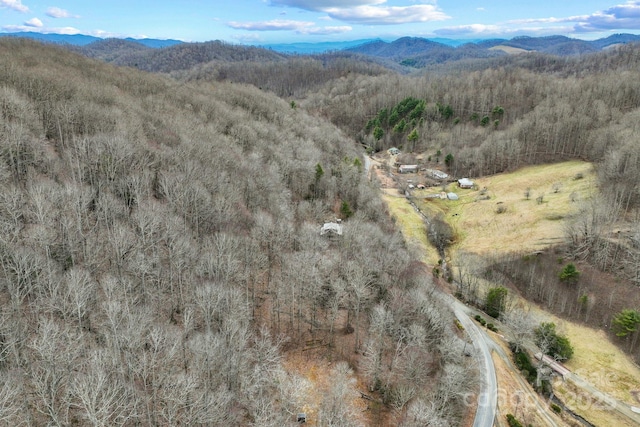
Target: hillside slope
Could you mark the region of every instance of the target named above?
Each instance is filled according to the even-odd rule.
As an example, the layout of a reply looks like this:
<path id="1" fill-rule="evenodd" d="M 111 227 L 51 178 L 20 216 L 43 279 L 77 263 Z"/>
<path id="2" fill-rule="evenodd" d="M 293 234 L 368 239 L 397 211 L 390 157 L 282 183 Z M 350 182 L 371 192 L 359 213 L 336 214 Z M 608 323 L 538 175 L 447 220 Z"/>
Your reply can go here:
<path id="1" fill-rule="evenodd" d="M 388 405 L 397 408 L 389 422 L 399 425 L 409 410 L 427 418 L 455 422 L 468 413 L 459 396 L 473 389 L 473 367 L 455 357 L 463 342 L 453 332 L 452 315 L 434 301 L 422 267 L 410 257 L 363 172 L 357 146 L 331 124 L 312 117 L 276 97 L 252 87 L 235 84 L 184 84 L 129 68 L 118 68 L 56 48 L 24 40 L 4 39 L 0 41 L 0 365 L 0 423 L 11 425 L 296 425 L 295 415 L 302 408 L 315 408 L 309 425 L 323 425 L 334 419 L 348 420 L 352 426 L 386 418 Z M 319 397 L 308 377 L 282 363 L 286 354 L 302 350 L 314 360 L 332 360 L 331 386 Z M 369 386 L 381 404 L 372 412 L 356 411 L 362 389 Z M 342 217 L 343 236 L 322 236 L 321 225 Z"/>
<path id="2" fill-rule="evenodd" d="M 255 61 L 262 62 L 283 61 L 287 56 L 261 47 L 241 46 L 219 41 L 213 41 L 201 43 L 182 43 L 157 49 L 148 48 L 142 49 L 135 47 L 140 44 L 130 41 L 127 49 L 122 43 L 117 43 L 113 40 L 106 40 L 79 47 L 73 47 L 72 49 L 91 57 L 96 57 L 116 65 L 134 67 L 144 71 L 166 73 L 179 70 L 185 70 L 214 61 L 234 62 Z M 101 52 L 100 56 L 94 55 L 97 51 Z"/>

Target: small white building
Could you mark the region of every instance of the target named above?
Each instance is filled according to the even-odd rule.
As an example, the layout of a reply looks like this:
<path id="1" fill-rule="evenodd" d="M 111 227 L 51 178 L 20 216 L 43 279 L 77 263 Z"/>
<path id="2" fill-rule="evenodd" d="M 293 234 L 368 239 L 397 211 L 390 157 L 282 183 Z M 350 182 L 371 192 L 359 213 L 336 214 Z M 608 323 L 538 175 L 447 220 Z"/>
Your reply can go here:
<path id="1" fill-rule="evenodd" d="M 434 178 L 443 180 L 448 178 L 450 176 L 446 173 L 438 170 L 432 169 L 433 170 L 429 170 L 430 175 Z"/>
<path id="2" fill-rule="evenodd" d="M 459 188 L 465 188 L 470 189 L 468 188 L 473 188 L 474 184 L 475 183 L 471 180 L 467 178 L 462 178 L 457 180 Z"/>
<path id="3" fill-rule="evenodd" d="M 390 155 L 396 155 L 400 154 L 400 150 L 399 149 L 395 147 L 392 147 L 387 150 Z"/>
<path id="4" fill-rule="evenodd" d="M 321 235 L 337 235 L 341 236 L 343 231 L 341 222 L 328 222 L 323 225 L 320 232 Z"/>
<path id="5" fill-rule="evenodd" d="M 417 173 L 418 171 L 418 165 L 400 165 L 399 168 L 399 173 Z"/>

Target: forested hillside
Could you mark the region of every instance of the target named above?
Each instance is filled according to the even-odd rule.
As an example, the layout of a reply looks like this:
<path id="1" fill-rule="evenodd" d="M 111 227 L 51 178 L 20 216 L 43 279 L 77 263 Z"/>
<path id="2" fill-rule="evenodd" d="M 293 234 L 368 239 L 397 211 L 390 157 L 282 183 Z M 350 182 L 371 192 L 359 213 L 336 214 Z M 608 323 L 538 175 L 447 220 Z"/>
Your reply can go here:
<path id="1" fill-rule="evenodd" d="M 420 75 L 387 74 L 379 76 L 349 75 L 326 84 L 320 91 L 308 93 L 299 103 L 304 108 L 330 120 L 349 134 L 358 135 L 358 140 L 373 153 L 395 147 L 422 158 L 441 162 L 441 167 L 454 177 L 480 177 L 517 169 L 524 166 L 576 159 L 592 162 L 599 180 L 588 200 L 576 201 L 576 214 L 567 219 L 563 240 L 541 262 L 525 262 L 527 254 L 515 253 L 503 260 L 487 259 L 482 262 L 495 265 L 505 284 L 510 283 L 553 312 L 604 329 L 624 348 L 638 358 L 639 316 L 624 325 L 633 331 L 619 331 L 615 321 L 626 310 L 637 315 L 638 309 L 627 295 L 636 295 L 640 274 L 640 227 L 638 221 L 640 202 L 640 144 L 638 128 L 640 112 L 640 45 L 623 46 L 595 54 L 568 58 L 539 54 L 526 54 L 473 62 L 468 61 L 431 68 Z M 586 273 L 581 284 L 565 292 L 553 287 L 558 278 L 552 267 L 560 258 L 584 264 Z M 586 303 L 597 304 L 608 300 L 596 316 L 589 316 Z M 555 289 L 553 296 L 535 297 L 533 289 L 547 289 L 547 285 Z M 608 285 L 612 280 L 621 285 L 615 292 Z M 484 274 L 495 277 L 490 267 Z M 528 189 L 522 187 L 523 198 Z"/>
<path id="2" fill-rule="evenodd" d="M 532 37 L 522 36 L 509 39 L 491 39 L 466 42 L 441 39 L 432 40 L 418 37 L 402 37 L 390 42 L 377 39 L 346 42 L 302 43 L 267 45 L 262 47 L 214 41 L 199 43 L 183 43 L 173 40 L 135 39 L 100 39 L 90 36 L 72 36 L 23 33 L 27 37 L 33 37 L 58 43 L 66 42 L 66 48 L 119 65 L 138 67 L 147 71 L 168 73 L 187 70 L 196 65 L 212 61 L 221 62 L 249 61 L 251 67 L 260 62 L 275 61 L 298 56 L 326 57 L 336 55 L 373 61 L 387 67 L 407 73 L 417 69 L 441 65 L 449 66 L 464 60 L 476 61 L 485 58 L 509 57 L 509 52 L 536 52 L 562 58 L 575 57 L 625 44 L 638 42 L 640 36 L 631 34 L 614 34 L 609 37 L 588 41 L 560 36 Z M 20 33 L 8 34 L 15 37 Z M 85 40 L 94 40 L 91 44 Z"/>
<path id="3" fill-rule="evenodd" d="M 5 39 L 0 41 L 0 367 L 0 423 L 8 425 L 233 425 L 280 426 L 294 424 L 301 407 L 313 407 L 316 425 L 424 425 L 427 421 L 456 426 L 469 409 L 462 402 L 463 393 L 475 390 L 472 359 L 458 360 L 464 344 L 421 264 L 413 260 L 386 214 L 375 188 L 367 181 L 356 144 L 338 128 L 257 87 L 221 82 L 184 83 L 132 69 L 112 66 L 57 48 L 23 40 Z M 334 362 L 330 389 L 315 402 L 309 401 L 314 384 L 285 366 L 287 356 L 306 349 L 310 342 L 318 346 L 308 354 Z M 373 394 L 375 404 L 369 412 L 354 411 L 350 403 L 359 391 Z M 321 225 L 342 218 L 342 236 L 320 235 Z"/>
<path id="4" fill-rule="evenodd" d="M 309 94 L 300 104 L 309 110 L 328 118 L 346 132 L 360 135 L 359 140 L 375 152 L 395 145 L 414 153 L 452 154 L 447 167 L 454 176 L 481 176 L 515 169 L 524 165 L 545 163 L 575 158 L 594 162 L 598 168 L 603 195 L 612 199 L 603 204 L 619 214 L 630 214 L 640 201 L 637 184 L 638 137 L 636 132 L 640 103 L 639 46 L 630 45 L 604 53 L 577 59 L 564 60 L 543 55 L 525 55 L 496 67 L 466 72 L 461 70 L 446 75 L 444 68 L 418 76 L 387 75 L 381 76 L 350 75 L 326 85 L 322 91 Z M 406 117 L 392 114 L 406 101 L 416 100 Z M 404 125 L 398 127 L 399 119 L 404 119 Z M 547 67 L 556 63 L 555 70 Z"/>
<path id="5" fill-rule="evenodd" d="M 197 66 L 187 70 L 170 72 L 171 77 L 181 81 L 232 82 L 250 84 L 263 90 L 271 92 L 282 98 L 296 100 L 306 97 L 309 92 L 315 92 L 335 81 L 350 75 L 359 76 L 382 76 L 399 72 L 400 70 L 381 65 L 376 61 L 351 54 L 334 53 L 325 55 L 292 57 L 282 61 L 214 61 Z"/>
<path id="6" fill-rule="evenodd" d="M 561 159 L 578 158 L 599 162 L 612 152 L 629 143 L 627 129 L 632 128 L 640 101 L 640 85 L 637 78 L 638 46 L 627 46 L 615 51 L 585 57 L 581 60 L 556 58 L 537 54 L 513 57 L 511 62 L 484 63 L 484 68 L 468 72 L 463 70 L 447 73 L 445 67 L 419 76 L 404 76 L 396 74 L 380 76 L 349 75 L 342 79 L 328 83 L 321 91 L 308 95 L 303 105 L 313 111 L 317 111 L 350 133 L 362 132 L 361 140 L 376 151 L 400 144 L 411 151 L 420 152 L 435 148 L 452 153 L 456 161 L 453 166 L 459 175 L 483 175 L 516 168 L 521 165 L 548 162 Z M 425 100 L 425 109 L 413 124 L 399 132 L 393 132 L 394 123 L 384 122 L 384 110 L 391 114 L 392 108 L 408 97 Z M 375 138 L 367 127 L 370 119 L 382 119 L 383 136 Z M 418 135 L 417 139 L 408 142 L 407 135 L 415 129 Z M 547 67 L 555 63 L 553 70 Z"/>
<path id="7" fill-rule="evenodd" d="M 471 410 L 462 404 L 463 393 L 475 391 L 473 359 L 459 360 L 465 346 L 430 277 L 431 268 L 416 261 L 388 217 L 375 184 L 366 180 L 361 146 L 374 153 L 394 146 L 414 156 L 434 157 L 454 177 L 484 176 L 532 165 L 579 158 L 593 163 L 599 178 L 593 197 L 576 205 L 578 214 L 567 221 L 565 241 L 534 267 L 520 254 L 487 261 L 486 274 L 499 274 L 505 285 L 529 283 L 523 293 L 555 312 L 609 330 L 617 314 L 603 309 L 589 318 L 578 304 L 547 299 L 554 274 L 549 265 L 561 257 L 597 270 L 584 285 L 564 293 L 577 301 L 594 281 L 614 280 L 624 288 L 619 297 L 637 292 L 640 274 L 639 180 L 640 162 L 640 47 L 629 45 L 589 55 L 563 57 L 533 53 L 450 63 L 413 71 L 351 54 L 337 53 L 310 57 L 285 55 L 213 43 L 169 49 L 160 57 L 122 43 L 94 47 L 93 56 L 129 65 L 123 68 L 71 53 L 68 49 L 16 39 L 0 39 L 0 266 L 0 421 L 10 425 L 289 425 L 302 407 L 313 407 L 317 425 L 422 425 L 429 422 L 455 426 Z M 296 353 L 333 362 L 332 388 L 311 403 L 313 385 L 286 362 Z M 633 328 L 620 343 L 637 357 L 640 319 L 637 309 L 602 293 L 590 300 L 628 309 L 620 321 Z M 372 398 L 368 412 L 355 411 L 349 399 L 360 391 Z M 321 235 L 321 225 L 341 219 L 342 235 Z M 168 75 L 150 74 L 135 68 L 160 71 Z"/>
<path id="8" fill-rule="evenodd" d="M 258 47 L 241 47 L 221 41 L 212 41 L 200 43 L 182 43 L 158 49 L 147 47 L 137 42 L 117 39 L 106 39 L 83 46 L 66 46 L 71 50 L 81 53 L 87 56 L 104 60 L 116 65 L 132 67 L 145 71 L 167 73 L 174 71 L 190 69 L 198 65 L 214 61 L 236 62 L 245 61 L 263 62 L 284 60 L 286 55 Z"/>

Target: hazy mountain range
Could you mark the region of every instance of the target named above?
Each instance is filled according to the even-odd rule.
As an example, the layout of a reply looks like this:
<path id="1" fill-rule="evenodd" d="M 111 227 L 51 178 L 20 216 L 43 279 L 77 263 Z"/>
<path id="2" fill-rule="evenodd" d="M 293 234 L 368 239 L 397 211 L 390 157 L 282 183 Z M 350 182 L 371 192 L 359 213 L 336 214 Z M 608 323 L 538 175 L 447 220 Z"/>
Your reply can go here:
<path id="1" fill-rule="evenodd" d="M 23 32 L 0 34 L 0 36 L 26 37 L 65 45 L 81 54 L 120 65 L 131 66 L 149 71 L 169 72 L 189 68 L 197 64 L 213 61 L 276 61 L 285 59 L 288 55 L 316 55 L 330 53 L 365 56 L 388 66 L 399 66 L 419 68 L 431 65 L 466 59 L 491 58 L 520 53 L 533 52 L 562 56 L 579 55 L 597 52 L 613 46 L 640 41 L 640 35 L 624 34 L 615 34 L 606 38 L 590 41 L 575 39 L 563 36 L 532 37 L 522 36 L 508 39 L 457 40 L 441 38 L 432 39 L 412 37 L 404 37 L 391 41 L 376 39 L 336 42 L 278 44 L 254 46 L 238 45 L 221 41 L 190 43 L 168 39 L 105 39 L 84 35 L 66 35 Z"/>
<path id="2" fill-rule="evenodd" d="M 487 49 L 501 45 L 526 50 L 534 50 L 549 53 L 561 53 L 565 52 L 580 53 L 597 51 L 612 45 L 640 41 L 640 35 L 626 34 L 615 34 L 605 38 L 589 41 L 560 36 L 533 37 L 521 36 L 510 39 L 470 39 L 462 40 L 443 38 L 424 38 L 404 37 L 394 41 L 378 39 L 365 39 L 349 41 L 309 43 L 286 43 L 257 45 L 263 48 L 285 53 L 309 54 L 340 50 L 349 50 L 357 52 L 370 54 L 374 51 L 394 51 L 399 55 L 398 48 L 404 49 L 410 40 L 414 46 L 433 44 L 455 48 L 473 45 Z M 0 36 L 26 37 L 49 42 L 82 46 L 106 40 L 95 36 L 77 34 L 73 35 L 55 34 L 45 34 L 34 32 L 17 32 L 15 33 L 0 33 Z M 186 43 L 179 40 L 169 39 L 152 39 L 148 38 L 140 39 L 126 38 L 125 40 L 137 43 L 150 48 L 161 48 Z"/>
<path id="3" fill-rule="evenodd" d="M 16 32 L 14 33 L 0 33 L 0 37 L 4 36 L 13 37 L 24 37 L 38 40 L 48 42 L 78 46 L 84 46 L 92 43 L 104 41 L 106 39 L 88 35 L 76 34 L 72 35 L 58 34 L 46 34 L 34 32 Z M 169 39 L 140 39 L 126 38 L 125 40 L 135 42 L 150 48 L 161 48 L 183 43 L 182 41 Z"/>

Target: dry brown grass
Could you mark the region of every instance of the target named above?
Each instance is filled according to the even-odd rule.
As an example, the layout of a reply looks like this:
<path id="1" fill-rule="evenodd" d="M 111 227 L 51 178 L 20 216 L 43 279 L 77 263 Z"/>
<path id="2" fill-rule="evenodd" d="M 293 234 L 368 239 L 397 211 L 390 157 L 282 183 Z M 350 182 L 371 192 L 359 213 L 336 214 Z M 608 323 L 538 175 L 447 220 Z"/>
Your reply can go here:
<path id="1" fill-rule="evenodd" d="M 303 353 L 293 352 L 286 355 L 284 365 L 287 372 L 296 374 L 305 380 L 308 386 L 308 391 L 298 404 L 301 412 L 305 413 L 307 417 L 307 426 L 314 426 L 318 425 L 318 418 L 323 399 L 331 392 L 333 374 L 332 369 L 332 363 L 323 358 L 313 355 L 309 357 Z M 361 422 L 364 425 L 370 425 L 367 419 L 367 401 L 361 398 L 358 393 L 352 393 L 347 403 L 351 408 L 353 414 L 358 414 L 355 421 Z M 358 382 L 356 389 L 363 390 L 367 390 L 362 383 Z M 354 381 L 357 381 L 356 375 L 352 375 Z"/>
<path id="2" fill-rule="evenodd" d="M 488 49 L 491 50 L 500 50 L 506 52 L 504 53 L 512 54 L 516 54 L 529 52 L 527 50 L 520 48 L 511 47 L 511 46 L 498 45 Z"/>
<path id="3" fill-rule="evenodd" d="M 435 265 L 439 257 L 437 251 L 428 243 L 426 227 L 422 218 L 408 202 L 404 196 L 398 195 L 395 189 L 383 194 L 383 198 L 388 208 L 391 215 L 395 220 L 398 227 L 401 231 L 409 247 L 415 249 L 416 253 L 422 254 L 421 260 L 428 265 Z"/>
<path id="4" fill-rule="evenodd" d="M 556 164 L 527 167 L 515 172 L 476 179 L 478 189 L 462 190 L 451 184 L 447 191 L 455 191 L 460 197 L 459 201 L 432 199 L 418 201 L 419 208 L 430 215 L 440 214 L 456 229 L 457 241 L 451 253 L 455 265 L 456 253 L 462 251 L 483 255 L 542 250 L 563 240 L 563 228 L 565 220 L 576 208 L 576 201 L 587 199 L 595 192 L 595 175 L 591 164 L 577 161 Z M 574 358 L 567 365 L 597 388 L 606 393 L 632 405 L 639 406 L 631 393 L 640 389 L 640 368 L 608 339 L 604 332 L 568 322 L 538 309 L 541 319 L 554 321 L 569 338 L 575 349 Z M 438 259 L 437 254 L 428 243 L 423 222 L 419 215 L 403 197 L 395 196 L 396 190 L 383 197 L 409 244 L 413 245 L 425 254 L 424 261 L 434 266 Z M 609 414 L 583 408 L 583 415 L 595 421 L 603 421 Z M 504 369 L 499 369 L 499 383 L 507 387 L 511 380 Z M 527 188 L 531 189 L 529 200 L 524 196 Z M 506 208 L 503 213 L 496 213 L 499 206 Z M 542 203 L 535 201 L 541 194 L 543 198 Z M 606 421 L 596 425 L 612 425 Z M 427 195 L 428 190 L 415 195 Z M 558 191 L 553 187 L 559 183 Z"/>
<path id="5" fill-rule="evenodd" d="M 499 413 L 498 417 L 504 418 L 509 413 L 513 415 L 525 425 L 544 426 L 550 425 L 546 418 L 540 412 L 541 408 L 546 408 L 547 404 L 543 399 L 532 390 L 530 385 L 526 384 L 519 378 L 520 374 L 510 369 L 504 361 L 494 353 L 493 360 L 498 380 L 499 378 L 498 393 L 498 409 Z M 572 424 L 564 422 L 560 417 L 548 410 L 544 411 L 553 419 L 558 426 L 571 426 Z M 502 422 L 501 418 L 499 425 L 507 425 L 506 421 Z"/>
<path id="6" fill-rule="evenodd" d="M 575 351 L 575 357 L 567 363 L 568 367 L 599 389 L 631 405 L 638 406 L 638 402 L 631 393 L 640 391 L 640 368 L 626 355 L 619 350 L 608 338 L 603 330 L 596 330 L 579 325 L 567 322 L 566 327 L 567 335 L 573 344 Z"/>
<path id="7" fill-rule="evenodd" d="M 640 402 L 634 397 L 633 392 L 640 392 L 640 367 L 634 363 L 630 357 L 623 352 L 612 342 L 604 331 L 591 328 L 561 319 L 540 309 L 535 308 L 538 318 L 556 323 L 560 332 L 568 337 L 574 349 L 574 357 L 564 364 L 572 371 L 601 391 L 632 406 L 640 406 Z"/>
<path id="8" fill-rule="evenodd" d="M 486 255 L 516 251 L 539 250 L 557 243 L 563 236 L 563 220 L 576 209 L 575 201 L 589 198 L 594 190 L 595 177 L 591 163 L 573 161 L 555 164 L 528 167 L 511 173 L 492 176 L 475 180 L 478 189 L 470 190 L 459 189 L 455 184 L 450 184 L 448 190 L 456 192 L 460 196 L 460 201 L 435 200 L 427 199 L 420 206 L 432 211 L 441 212 L 455 229 L 458 239 L 454 249 Z M 530 189 L 530 199 L 525 198 L 526 189 Z M 542 204 L 535 200 L 542 195 Z M 553 185 L 560 185 L 556 193 Z M 504 209 L 504 213 L 497 213 L 498 209 Z M 581 175 L 583 179 L 574 179 Z"/>
<path id="9" fill-rule="evenodd" d="M 570 381 L 563 382 L 561 379 L 556 379 L 553 384 L 554 392 L 563 402 L 568 408 L 594 425 L 599 426 L 634 427 L 632 423 L 623 416 L 613 411 L 605 405 L 599 405 L 598 399 L 593 399 L 590 395 L 586 394 L 579 388 Z"/>

